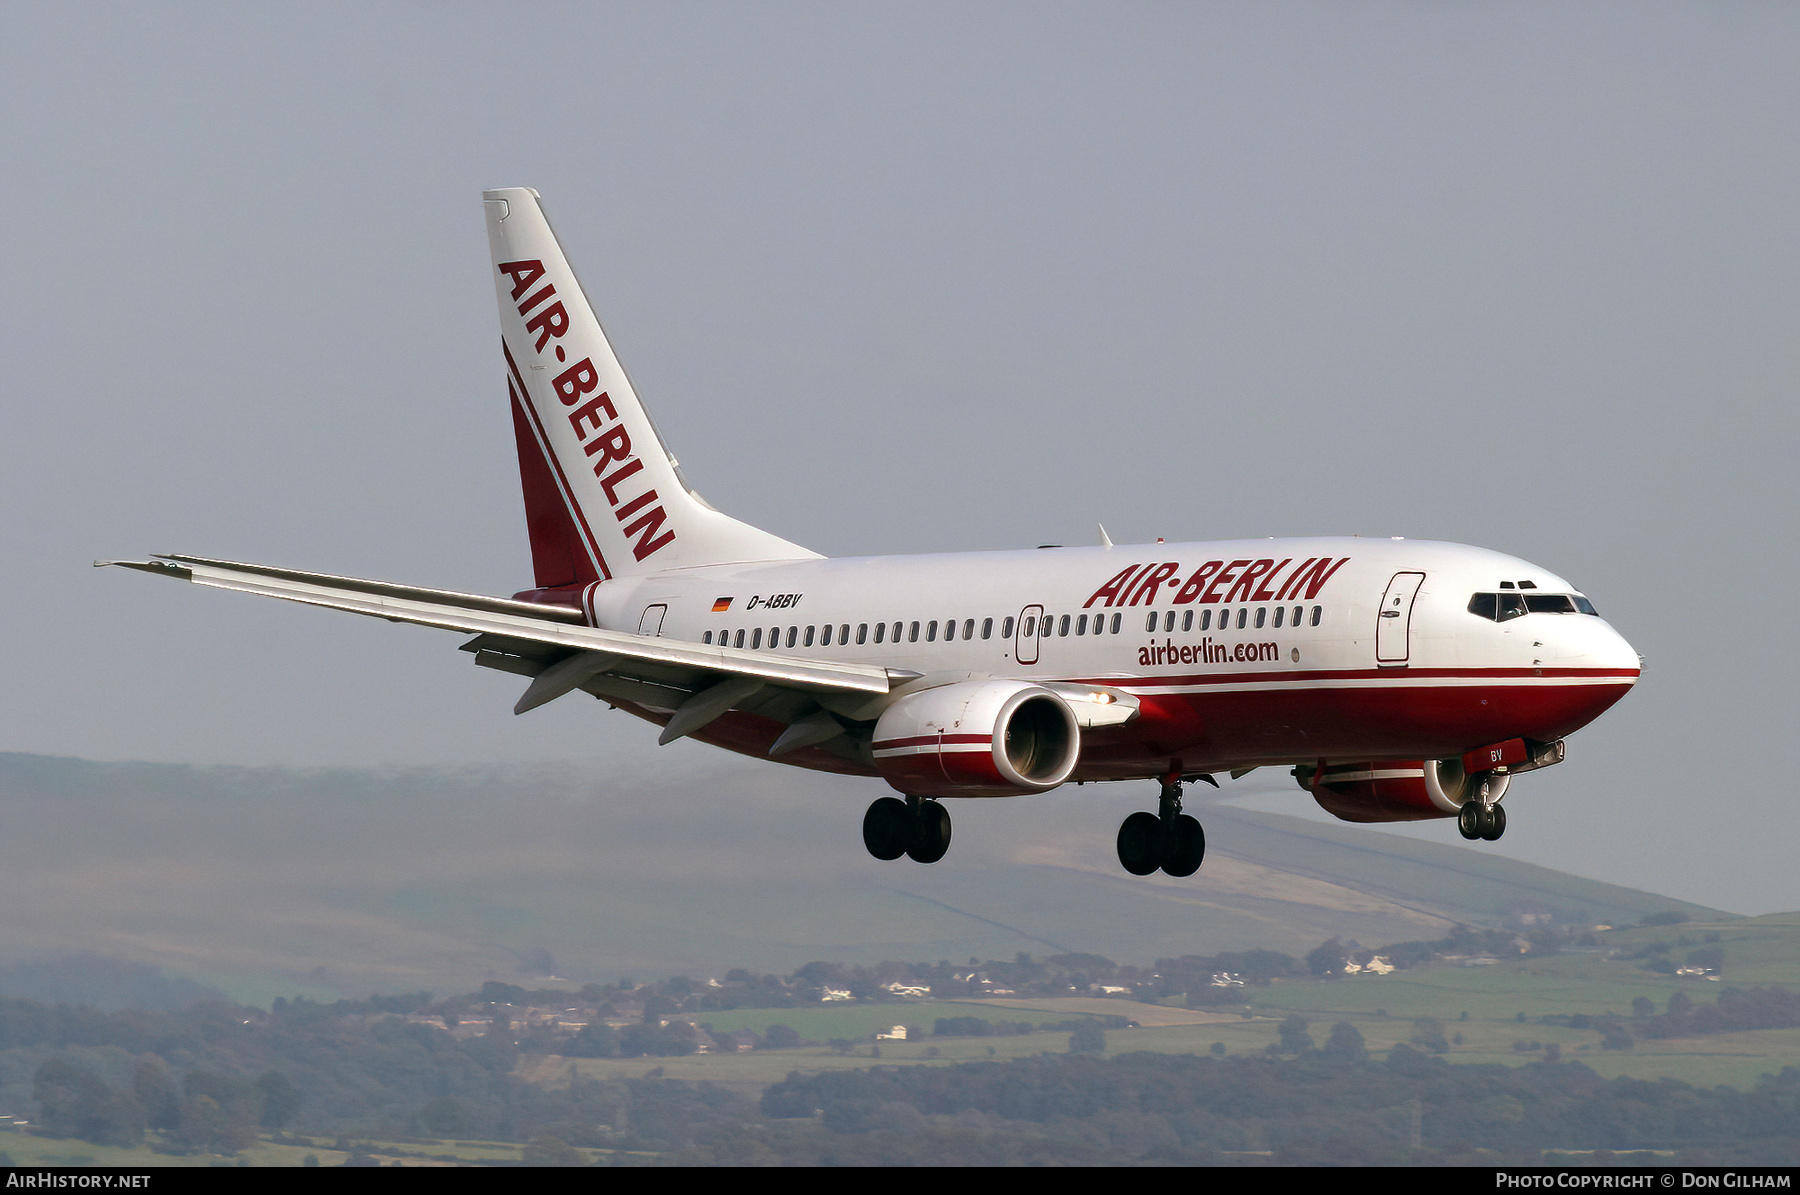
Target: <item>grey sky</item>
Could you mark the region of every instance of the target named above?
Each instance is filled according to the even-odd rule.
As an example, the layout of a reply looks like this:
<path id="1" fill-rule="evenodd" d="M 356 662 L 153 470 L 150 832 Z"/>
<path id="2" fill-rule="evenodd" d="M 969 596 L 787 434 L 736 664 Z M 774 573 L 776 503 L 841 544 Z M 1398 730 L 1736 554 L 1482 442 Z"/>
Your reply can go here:
<path id="1" fill-rule="evenodd" d="M 1649 660 L 1640 690 L 1570 744 L 1569 763 L 1515 785 L 1504 853 L 1745 913 L 1800 907 L 1787 753 L 1795 708 L 1796 403 L 1800 390 L 1800 9 L 1789 5 L 1012 5 L 8 5 L 0 15 L 0 158 L 14 230 L 0 280 L 8 668 L 0 688 L 0 750 L 200 762 L 401 763 L 651 757 L 651 728 L 571 698 L 515 720 L 518 679 L 476 671 L 451 637 L 87 568 L 90 559 L 169 549 L 503 594 L 530 581 L 478 192 L 505 184 L 537 187 L 640 390 L 696 486 L 719 508 L 830 555 L 1090 542 L 1100 520 L 1118 541 L 1346 532 L 1452 539 L 1513 552 L 1575 580 Z M 663 750 L 674 793 L 704 747 Z M 1313 808 L 1287 780 L 1240 785 L 1282 793 L 1282 810 Z M 1150 794 L 1112 785 L 1095 794 L 1125 812 Z M 845 780 L 842 800 L 863 805 L 884 786 Z"/>

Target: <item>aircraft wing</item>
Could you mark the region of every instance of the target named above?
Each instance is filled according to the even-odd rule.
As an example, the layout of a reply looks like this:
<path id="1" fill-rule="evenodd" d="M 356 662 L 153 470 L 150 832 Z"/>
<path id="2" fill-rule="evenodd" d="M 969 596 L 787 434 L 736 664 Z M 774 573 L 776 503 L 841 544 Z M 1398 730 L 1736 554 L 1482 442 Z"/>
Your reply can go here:
<path id="1" fill-rule="evenodd" d="M 464 649 L 475 653 L 477 663 L 535 678 L 514 710 L 519 714 L 578 688 L 673 711 L 664 742 L 699 729 L 727 710 L 753 700 L 801 709 L 793 699 L 884 695 L 897 683 L 918 675 L 861 664 L 799 658 L 613 631 L 582 625 L 576 612 L 526 602 L 180 555 L 158 555 L 144 561 L 96 561 L 210 586 L 477 635 Z"/>

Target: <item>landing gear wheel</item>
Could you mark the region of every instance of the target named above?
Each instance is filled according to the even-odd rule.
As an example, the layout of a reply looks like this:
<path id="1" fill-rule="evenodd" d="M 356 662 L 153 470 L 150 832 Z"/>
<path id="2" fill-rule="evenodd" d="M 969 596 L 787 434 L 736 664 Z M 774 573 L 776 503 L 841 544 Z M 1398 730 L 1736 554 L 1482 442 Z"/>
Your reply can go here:
<path id="1" fill-rule="evenodd" d="M 1201 824 L 1190 815 L 1182 814 L 1175 817 L 1162 844 L 1161 868 L 1164 872 L 1173 877 L 1189 877 L 1199 869 L 1204 857 L 1205 839 Z"/>
<path id="2" fill-rule="evenodd" d="M 884 797 L 875 801 L 869 808 L 863 821 L 863 840 L 870 854 L 877 859 L 887 861 L 898 859 L 906 850 L 910 836 L 911 819 L 905 802 L 893 797 Z"/>
<path id="3" fill-rule="evenodd" d="M 1160 852 L 1161 824 L 1156 815 L 1140 810 L 1126 818 L 1122 825 L 1117 838 L 1117 849 L 1119 860 L 1126 871 L 1136 876 L 1146 876 L 1156 871 L 1161 864 Z"/>
<path id="4" fill-rule="evenodd" d="M 952 835 L 951 818 L 942 805 L 935 801 L 925 800 L 919 802 L 911 822 L 912 836 L 904 852 L 916 862 L 927 864 L 939 861 L 947 851 Z"/>
<path id="5" fill-rule="evenodd" d="M 1495 805 L 1488 808 L 1487 812 L 1488 816 L 1481 837 L 1488 841 L 1497 841 L 1502 837 L 1506 826 L 1506 814 L 1503 806 Z"/>
<path id="6" fill-rule="evenodd" d="M 1481 838 L 1485 819 L 1482 814 L 1482 807 L 1479 802 L 1470 801 L 1463 804 L 1458 812 L 1457 821 L 1460 834 L 1466 840 L 1475 840 Z"/>

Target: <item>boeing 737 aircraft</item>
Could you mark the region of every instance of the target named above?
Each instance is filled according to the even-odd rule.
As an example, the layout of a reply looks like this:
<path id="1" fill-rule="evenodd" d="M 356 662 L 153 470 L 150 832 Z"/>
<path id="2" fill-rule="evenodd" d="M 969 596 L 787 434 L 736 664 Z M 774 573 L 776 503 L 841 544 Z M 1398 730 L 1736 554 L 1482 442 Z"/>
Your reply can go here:
<path id="1" fill-rule="evenodd" d="M 1080 547 L 945 555 L 828 559 L 714 510 L 692 490 L 626 377 L 532 190 L 507 188 L 483 194 L 535 585 L 506 599 L 177 555 L 112 563 L 183 580 L 461 632 L 476 664 L 529 678 L 515 714 L 579 690 L 660 726 L 662 744 L 684 737 L 793 765 L 884 780 L 899 794 L 874 800 L 863 821 L 864 844 L 876 858 L 939 861 L 952 838 L 944 798 L 1038 794 L 1068 782 L 1155 780 L 1159 806 L 1125 818 L 1116 842 L 1120 863 L 1132 874 L 1192 875 L 1205 854 L 1201 825 L 1182 810 L 1182 784 L 1263 767 L 1285 767 L 1325 810 L 1355 823 L 1455 817 L 1465 839 L 1499 839 L 1511 777 L 1561 761 L 1566 737 L 1616 703 L 1639 678 L 1639 657 L 1572 584 L 1524 560 L 1476 548 L 1440 542 L 1327 538 Z"/>

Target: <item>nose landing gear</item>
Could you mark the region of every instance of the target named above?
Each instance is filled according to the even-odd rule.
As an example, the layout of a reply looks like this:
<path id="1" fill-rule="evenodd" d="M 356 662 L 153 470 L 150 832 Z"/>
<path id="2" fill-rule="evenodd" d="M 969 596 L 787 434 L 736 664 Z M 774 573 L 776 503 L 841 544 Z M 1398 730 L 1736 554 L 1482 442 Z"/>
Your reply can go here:
<path id="1" fill-rule="evenodd" d="M 1506 814 L 1504 808 L 1491 800 L 1493 787 L 1488 774 L 1470 777 L 1470 795 L 1460 808 L 1457 819 L 1459 832 L 1464 839 L 1496 841 L 1502 837 L 1506 826 Z"/>
<path id="2" fill-rule="evenodd" d="M 1192 875 L 1202 865 L 1205 849 L 1204 832 L 1196 818 L 1182 813 L 1179 776 L 1163 780 L 1157 815 L 1141 811 L 1127 817 L 1120 829 L 1117 841 L 1118 856 L 1124 869 L 1134 875 L 1149 875 L 1159 869 L 1172 876 L 1181 877 Z"/>
<path id="3" fill-rule="evenodd" d="M 873 857 L 885 861 L 898 859 L 903 853 L 919 863 L 935 863 L 947 852 L 953 830 L 948 812 L 936 801 L 909 795 L 904 801 L 893 797 L 884 797 L 874 802 L 865 814 L 863 832 L 865 846 Z"/>

